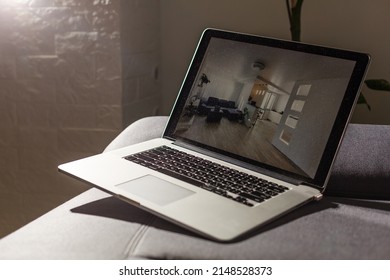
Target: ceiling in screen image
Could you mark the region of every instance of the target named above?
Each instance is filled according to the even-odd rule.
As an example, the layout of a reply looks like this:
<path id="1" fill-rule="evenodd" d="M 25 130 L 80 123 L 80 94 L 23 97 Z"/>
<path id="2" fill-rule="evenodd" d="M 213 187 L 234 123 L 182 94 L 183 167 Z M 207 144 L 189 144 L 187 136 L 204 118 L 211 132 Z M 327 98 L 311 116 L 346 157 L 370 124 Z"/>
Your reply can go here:
<path id="1" fill-rule="evenodd" d="M 223 76 L 239 82 L 252 81 L 257 77 L 271 85 L 275 85 L 286 92 L 290 92 L 292 83 L 299 80 L 309 80 L 339 78 L 349 78 L 353 68 L 354 62 L 346 60 L 317 55 L 269 47 L 246 43 L 237 42 L 213 38 L 209 46 L 203 71 L 210 76 L 214 75 Z M 253 67 L 254 61 L 260 61 L 264 66 L 263 70 Z"/>

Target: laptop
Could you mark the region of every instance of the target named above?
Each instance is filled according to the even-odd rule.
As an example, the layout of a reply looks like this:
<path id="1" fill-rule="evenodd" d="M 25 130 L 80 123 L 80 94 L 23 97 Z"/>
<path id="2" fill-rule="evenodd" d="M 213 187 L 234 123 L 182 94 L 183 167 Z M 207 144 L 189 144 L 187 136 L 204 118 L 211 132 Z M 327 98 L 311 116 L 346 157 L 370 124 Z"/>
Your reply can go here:
<path id="1" fill-rule="evenodd" d="M 370 60 L 368 54 L 214 29 L 206 29 L 202 34 L 170 116 L 163 135 L 159 138 L 60 165 L 59 171 L 86 182 L 127 202 L 210 239 L 224 242 L 233 240 L 311 201 L 321 200 L 339 146 L 358 96 L 362 82 Z"/>

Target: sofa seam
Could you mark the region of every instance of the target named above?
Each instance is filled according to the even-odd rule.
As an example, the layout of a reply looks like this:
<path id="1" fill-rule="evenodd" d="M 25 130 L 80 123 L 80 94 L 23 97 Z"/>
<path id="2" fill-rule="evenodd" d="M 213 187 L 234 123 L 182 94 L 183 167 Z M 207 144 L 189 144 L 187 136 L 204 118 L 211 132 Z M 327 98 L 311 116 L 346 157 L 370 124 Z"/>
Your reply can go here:
<path id="1" fill-rule="evenodd" d="M 136 257 L 136 254 L 137 250 L 142 243 L 146 234 L 150 227 L 154 222 L 154 220 L 157 218 L 152 215 L 145 222 L 145 224 L 141 225 L 137 231 L 130 240 L 127 245 L 125 250 L 125 254 L 126 258 L 135 257 Z"/>

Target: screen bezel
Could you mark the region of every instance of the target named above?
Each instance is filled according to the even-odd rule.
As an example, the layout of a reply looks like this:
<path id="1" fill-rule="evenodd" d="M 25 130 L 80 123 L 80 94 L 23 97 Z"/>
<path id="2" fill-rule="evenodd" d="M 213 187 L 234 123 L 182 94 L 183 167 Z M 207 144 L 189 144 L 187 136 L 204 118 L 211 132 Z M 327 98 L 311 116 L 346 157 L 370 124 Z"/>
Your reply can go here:
<path id="1" fill-rule="evenodd" d="M 266 169 L 277 177 L 280 175 L 291 178 L 295 181 L 302 182 L 319 188 L 323 188 L 327 181 L 336 154 L 346 127 L 348 123 L 358 96 L 363 79 L 367 70 L 370 58 L 368 54 L 351 51 L 332 48 L 277 39 L 214 29 L 206 29 L 203 33 L 197 47 L 180 90 L 163 136 L 168 139 L 180 141 L 211 152 L 215 154 L 219 154 L 232 159 L 236 164 L 241 162 L 246 166 L 250 165 L 256 169 L 262 170 Z M 196 78 L 209 44 L 212 38 L 217 38 L 231 40 L 239 42 L 248 43 L 301 52 L 355 61 L 355 66 L 353 71 L 343 98 L 323 154 L 314 178 L 303 176 L 269 165 L 247 158 L 238 156 L 220 149 L 181 137 L 175 136 L 175 130 L 181 114 Z"/>

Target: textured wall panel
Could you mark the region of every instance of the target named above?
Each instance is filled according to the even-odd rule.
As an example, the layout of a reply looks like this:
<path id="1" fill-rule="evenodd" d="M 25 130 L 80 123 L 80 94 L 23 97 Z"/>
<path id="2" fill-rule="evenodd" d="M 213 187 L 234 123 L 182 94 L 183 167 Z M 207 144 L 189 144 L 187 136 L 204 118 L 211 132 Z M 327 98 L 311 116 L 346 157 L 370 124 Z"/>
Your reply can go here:
<path id="1" fill-rule="evenodd" d="M 141 117 L 156 113 L 159 106 L 159 82 L 153 74 L 159 66 L 159 2 L 155 0 L 87 0 L 83 1 L 67 0 L 31 0 L 27 1 L 0 1 L 0 101 L 0 237 L 40 215 L 87 188 L 87 186 L 56 172 L 58 164 L 103 151 L 106 145 L 129 123 Z"/>

